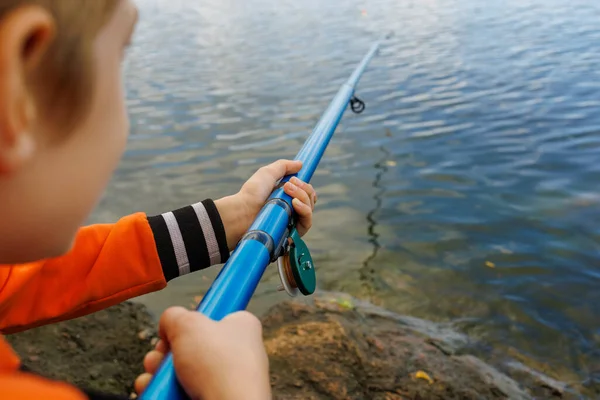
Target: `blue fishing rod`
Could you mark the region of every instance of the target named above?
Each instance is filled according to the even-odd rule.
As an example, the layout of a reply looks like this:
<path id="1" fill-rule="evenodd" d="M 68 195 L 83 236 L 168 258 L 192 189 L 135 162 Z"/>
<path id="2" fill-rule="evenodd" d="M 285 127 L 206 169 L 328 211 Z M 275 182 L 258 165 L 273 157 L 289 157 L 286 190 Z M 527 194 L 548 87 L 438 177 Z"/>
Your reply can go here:
<path id="1" fill-rule="evenodd" d="M 311 295 L 316 290 L 316 276 L 313 260 L 307 247 L 295 229 L 295 216 L 292 206 L 292 198 L 284 193 L 283 186 L 293 175 L 283 178 L 235 249 L 197 308 L 198 311 L 217 321 L 234 312 L 245 310 L 264 272 L 269 264 L 276 261 L 283 289 L 291 296 L 296 296 L 300 292 L 304 295 Z M 295 158 L 303 163 L 302 169 L 296 175 L 300 180 L 309 183 L 348 105 L 356 113 L 361 113 L 365 108 L 365 104 L 354 95 L 356 85 L 371 59 L 375 56 L 383 39 L 373 45 L 347 81 L 342 85 Z M 140 398 L 144 400 L 182 400 L 188 397 L 176 378 L 172 355 L 169 352 Z"/>

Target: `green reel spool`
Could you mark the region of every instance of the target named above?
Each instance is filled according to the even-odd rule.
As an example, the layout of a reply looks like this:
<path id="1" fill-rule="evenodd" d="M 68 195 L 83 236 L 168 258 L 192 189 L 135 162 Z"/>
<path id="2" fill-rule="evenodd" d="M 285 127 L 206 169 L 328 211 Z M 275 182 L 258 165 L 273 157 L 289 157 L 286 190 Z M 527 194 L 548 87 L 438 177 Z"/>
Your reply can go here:
<path id="1" fill-rule="evenodd" d="M 313 259 L 306 244 L 301 238 L 296 229 L 293 229 L 289 237 L 292 242 L 289 247 L 288 252 L 278 259 L 278 268 L 282 286 L 281 290 L 285 290 L 290 296 L 295 297 L 299 292 L 306 296 L 313 294 L 316 289 L 316 273 Z"/>

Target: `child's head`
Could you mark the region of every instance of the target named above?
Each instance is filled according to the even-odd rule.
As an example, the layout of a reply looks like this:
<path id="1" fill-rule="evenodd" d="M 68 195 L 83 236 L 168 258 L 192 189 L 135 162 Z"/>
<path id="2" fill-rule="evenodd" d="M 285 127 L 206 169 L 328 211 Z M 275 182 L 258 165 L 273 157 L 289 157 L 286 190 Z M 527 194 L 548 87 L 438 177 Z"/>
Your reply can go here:
<path id="1" fill-rule="evenodd" d="M 131 0 L 0 0 L 0 263 L 16 263 L 60 255 L 69 249 L 77 229 L 86 219 L 101 195 L 124 150 L 128 128 L 121 78 L 121 60 L 137 18 L 137 11 Z"/>

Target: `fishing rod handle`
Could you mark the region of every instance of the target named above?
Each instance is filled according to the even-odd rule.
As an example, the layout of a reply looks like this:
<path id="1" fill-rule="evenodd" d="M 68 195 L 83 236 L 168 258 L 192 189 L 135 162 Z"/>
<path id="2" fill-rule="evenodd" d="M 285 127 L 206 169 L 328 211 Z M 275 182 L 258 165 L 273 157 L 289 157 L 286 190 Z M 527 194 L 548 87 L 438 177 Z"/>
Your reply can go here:
<path id="1" fill-rule="evenodd" d="M 261 243 L 255 240 L 241 241 L 201 301 L 196 310 L 216 321 L 220 321 L 226 316 L 235 312 L 245 310 L 264 272 L 265 266 L 269 264 L 271 255 L 266 247 Z M 140 397 L 141 400 L 188 400 L 189 398 L 178 381 L 175 372 L 172 354 L 169 352 L 150 382 Z"/>
<path id="2" fill-rule="evenodd" d="M 189 398 L 179 383 L 176 377 L 172 354 L 168 353 L 157 371 L 153 377 L 150 383 L 140 397 L 140 399 L 145 400 L 188 400 Z"/>

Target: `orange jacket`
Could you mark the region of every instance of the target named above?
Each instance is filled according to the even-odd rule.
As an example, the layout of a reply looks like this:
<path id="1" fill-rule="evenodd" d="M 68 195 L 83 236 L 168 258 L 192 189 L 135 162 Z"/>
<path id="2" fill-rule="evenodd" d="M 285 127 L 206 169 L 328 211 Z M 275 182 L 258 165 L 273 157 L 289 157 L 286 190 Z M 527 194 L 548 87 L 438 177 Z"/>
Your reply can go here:
<path id="1" fill-rule="evenodd" d="M 225 262 L 229 255 L 224 227 L 214 203 L 208 200 L 151 218 L 140 212 L 123 218 L 114 224 L 102 224 L 85 227 L 79 231 L 72 250 L 65 256 L 22 265 L 0 266 L 0 333 L 13 333 L 50 323 L 76 318 L 105 308 L 134 297 L 164 288 L 170 279 L 214 265 Z M 46 380 L 29 373 L 21 372 L 19 359 L 4 340 L 0 336 L 0 399 L 85 399 L 90 397 L 77 389 L 63 383 Z"/>

